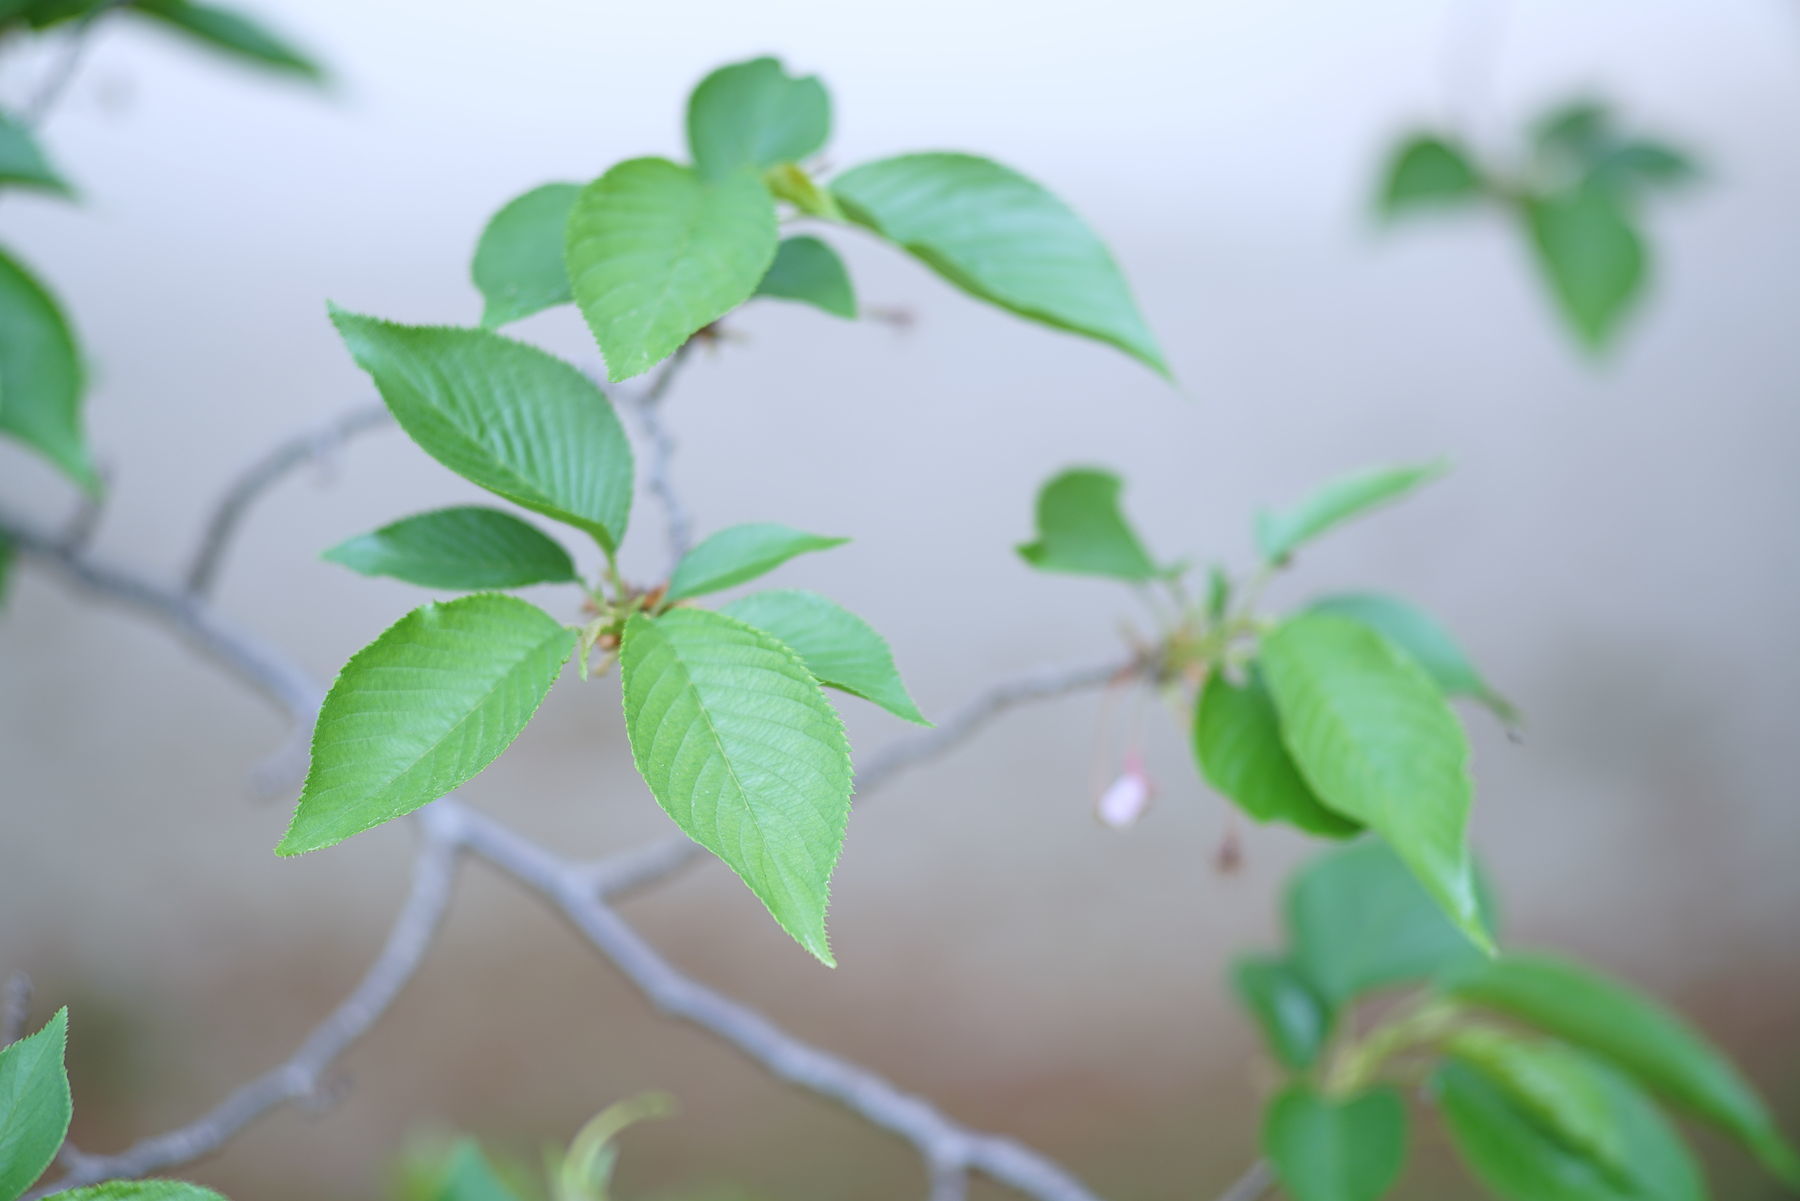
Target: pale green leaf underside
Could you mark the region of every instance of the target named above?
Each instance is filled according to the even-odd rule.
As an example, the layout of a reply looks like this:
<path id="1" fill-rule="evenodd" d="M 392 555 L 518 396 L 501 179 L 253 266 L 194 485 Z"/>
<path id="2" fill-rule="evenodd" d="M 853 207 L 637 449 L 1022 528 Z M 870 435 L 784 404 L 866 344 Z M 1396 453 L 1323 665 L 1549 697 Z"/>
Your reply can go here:
<path id="1" fill-rule="evenodd" d="M 1018 546 L 1018 553 L 1032 566 L 1045 571 L 1103 576 L 1136 582 L 1152 579 L 1161 573 L 1122 514 L 1119 499 L 1124 484 L 1117 475 L 1100 469 L 1076 468 L 1059 473 L 1041 488 L 1036 501 L 1036 541 Z"/>
<path id="2" fill-rule="evenodd" d="M 97 1185 L 53 1194 L 47 1201 L 226 1201 L 221 1195 L 207 1188 L 181 1181 L 156 1179 L 141 1180 L 117 1180 Z"/>
<path id="3" fill-rule="evenodd" d="M 620 659 L 626 724 L 635 762 L 657 800 L 684 832 L 726 862 L 762 901 L 785 930 L 823 962 L 833 964 L 825 929 L 829 879 L 840 852 L 849 810 L 851 783 L 850 751 L 839 720 L 797 655 L 779 640 L 731 617 L 700 609 L 677 609 L 653 619 L 635 615 L 627 625 Z"/>
<path id="4" fill-rule="evenodd" d="M 1380 216 L 1390 219 L 1418 212 L 1444 209 L 1468 203 L 1482 196 L 1482 185 L 1478 175 L 1464 151 L 1446 140 L 1430 135 L 1416 135 L 1402 144 L 1389 168 L 1378 205 Z"/>
<path id="5" fill-rule="evenodd" d="M 1601 184 L 1589 184 L 1527 199 L 1525 213 L 1538 264 L 1567 323 L 1587 350 L 1600 351 L 1611 341 L 1644 287 L 1648 254 L 1621 197 Z"/>
<path id="6" fill-rule="evenodd" d="M 92 495 L 100 488 L 82 433 L 81 407 L 85 385 L 81 359 L 72 333 L 58 306 L 40 282 L 17 261 L 0 252 L 0 431 L 36 450 Z"/>
<path id="7" fill-rule="evenodd" d="M 1466 828 L 1473 789 L 1468 770 L 1468 746 L 1462 727 L 1426 672 L 1384 638 L 1359 622 L 1330 614 L 1301 614 L 1282 623 L 1263 643 L 1260 662 L 1280 719 L 1283 739 L 1308 783 L 1326 805 L 1380 832 L 1472 942 L 1486 950 L 1493 946 L 1478 905 L 1466 843 Z"/>
<path id="8" fill-rule="evenodd" d="M 576 634 L 536 607 L 510 596 L 482 594 L 416 608 L 348 661 L 327 696 L 313 734 L 311 767 L 291 826 L 277 853 L 288 856 L 322 848 L 409 812 L 456 789 L 488 766 L 521 732 L 549 690 L 575 646 Z"/>
<path id="9" fill-rule="evenodd" d="M 72 1109 L 70 1091 L 64 1064 L 68 1016 L 66 1008 L 58 1011 L 41 1030 L 0 1049 L 0 1199 L 11 1201 L 27 1190 L 53 1161 L 68 1130 Z"/>
<path id="10" fill-rule="evenodd" d="M 571 183 L 549 183 L 533 189 L 511 200 L 492 217 L 480 236 L 471 267 L 472 280 L 486 301 L 481 323 L 486 328 L 495 328 L 573 300 L 564 260 L 565 230 L 582 186 Z"/>
<path id="11" fill-rule="evenodd" d="M 1444 1043 L 1444 1051 L 1483 1073 L 1557 1140 L 1617 1178 L 1629 1178 L 1630 1166 L 1625 1157 L 1624 1132 L 1614 1120 L 1610 1092 L 1603 1077 L 1596 1074 L 1589 1059 L 1564 1044 L 1485 1026 L 1471 1026 L 1455 1031 Z"/>
<path id="12" fill-rule="evenodd" d="M 1416 488 L 1443 475 L 1448 467 L 1443 461 L 1367 470 L 1344 475 L 1327 482 L 1289 510 L 1260 512 L 1255 523 L 1258 548 L 1266 561 L 1276 563 L 1286 560 L 1297 548 L 1340 524 L 1405 496 Z"/>
<path id="13" fill-rule="evenodd" d="M 997 163 L 965 153 L 916 153 L 880 160 L 854 168 L 832 182 L 832 191 L 852 218 L 914 255 L 956 287 L 1028 319 L 1114 345 L 1167 377 L 1168 368 L 1110 252 L 1083 220 L 1043 186 Z"/>
<path id="14" fill-rule="evenodd" d="M 1699 1172 L 1680 1136 L 1644 1095 L 1623 1078 L 1594 1063 L 1593 1068 L 1606 1093 L 1612 1119 L 1635 1171 L 1629 1180 L 1621 1179 L 1559 1138 L 1503 1087 L 1469 1064 L 1451 1058 L 1435 1075 L 1434 1088 L 1442 1115 L 1460 1155 L 1483 1184 L 1504 1201 L 1702 1201 L 1707 1194 Z"/>
<path id="15" fill-rule="evenodd" d="M 437 510 L 412 516 L 350 539 L 325 551 L 321 557 L 368 576 L 388 576 L 425 587 L 462 591 L 515 588 L 542 583 L 570 582 L 578 579 L 571 558 L 559 544 L 534 527 L 506 513 L 475 505 Z"/>
<path id="16" fill-rule="evenodd" d="M 1604 1058 L 1668 1100 L 1720 1126 L 1748 1145 L 1769 1169 L 1792 1186 L 1800 1189 L 1800 1156 L 1782 1134 L 1765 1105 L 1735 1066 L 1682 1017 L 1629 986 L 1584 966 L 1541 955 L 1509 955 L 1486 963 L 1469 963 L 1444 978 L 1442 988 L 1448 995 L 1520 1020 Z"/>
<path id="17" fill-rule="evenodd" d="M 784 239 L 779 245 L 774 261 L 756 289 L 756 295 L 806 303 L 829 314 L 853 320 L 858 313 L 854 289 L 846 268 L 836 251 L 820 239 L 808 235 Z"/>
<path id="18" fill-rule="evenodd" d="M 690 550 L 676 567 L 666 597 L 672 601 L 723 590 L 759 577 L 800 554 L 825 550 L 847 543 L 847 538 L 814 535 L 777 523 L 745 523 L 715 533 Z"/>
<path id="19" fill-rule="evenodd" d="M 1483 958 L 1386 842 L 1367 838 L 1318 856 L 1293 878 L 1285 896 L 1285 915 L 1295 964 L 1333 1009 L 1363 994 L 1392 985 L 1422 981 L 1436 974 Z"/>
<path id="20" fill-rule="evenodd" d="M 236 9 L 184 0 L 134 0 L 128 9 L 159 21 L 213 50 L 256 66 L 281 71 L 315 81 L 323 78 L 324 72 L 314 60 L 282 36 Z"/>
<path id="21" fill-rule="evenodd" d="M 830 101 L 822 82 L 816 76 L 790 77 L 778 59 L 765 57 L 719 68 L 707 76 L 691 94 L 687 116 L 688 142 L 697 169 L 704 178 L 718 178 L 743 168 L 764 168 L 804 159 L 820 149 L 829 136 L 831 120 Z"/>
<path id="22" fill-rule="evenodd" d="M 818 594 L 801 590 L 774 590 L 751 594 L 726 607 L 722 611 L 772 635 L 797 653 L 807 669 L 820 683 L 853 694 L 882 707 L 902 719 L 929 726 L 907 692 L 886 640 L 860 617 Z"/>
<path id="23" fill-rule="evenodd" d="M 1306 782 L 1281 739 L 1278 715 L 1259 674 L 1253 671 L 1242 685 L 1235 684 L 1215 669 L 1205 684 L 1197 701 L 1193 740 L 1194 751 L 1206 781 L 1258 822 L 1283 821 L 1314 834 L 1330 837 L 1347 837 L 1362 828 L 1361 824 L 1324 806 Z"/>
<path id="24" fill-rule="evenodd" d="M 1446 696 L 1468 696 L 1487 706 L 1501 721 L 1511 724 L 1520 720 L 1516 708 L 1488 684 L 1469 658 L 1444 627 L 1418 607 L 1394 597 L 1369 592 L 1332 595 L 1316 600 L 1309 607 L 1312 611 L 1331 613 L 1357 620 L 1386 637 L 1423 667 Z"/>
<path id="25" fill-rule="evenodd" d="M 574 298 L 603 352 L 610 380 L 618 381 L 639 375 L 674 352 L 692 335 L 750 297 L 774 260 L 778 237 L 773 199 L 757 174 L 748 168 L 711 179 L 662 158 L 641 158 L 619 163 L 583 190 L 571 214 L 566 233 L 565 260 Z"/>
<path id="26" fill-rule="evenodd" d="M 464 478 L 523 507 L 585 530 L 610 553 L 624 536 L 632 501 L 633 463 L 629 442 L 607 398 L 578 369 L 543 351 L 486 330 L 401 325 L 333 309 L 332 317 L 356 361 L 371 377 L 399 424 L 424 451 Z"/>
<path id="27" fill-rule="evenodd" d="M 1375 1201 L 1395 1182 L 1404 1164 L 1406 1145 L 1406 1112 L 1400 1093 L 1387 1085 L 1338 1101 L 1316 1092 L 1310 1084 L 1296 1082 L 1290 1085 L 1271 1102 L 1265 1120 L 1261 1142 L 1282 1184 L 1295 1201 Z"/>
<path id="28" fill-rule="evenodd" d="M 1287 959 L 1247 955 L 1232 964 L 1232 986 L 1238 997 L 1257 1022 L 1278 1060 L 1291 1071 L 1306 1071 L 1316 1060 L 1332 1025 L 1332 1013 L 1304 975 Z"/>
<path id="29" fill-rule="evenodd" d="M 47 159 L 32 132 L 5 114 L 0 112 L 0 185 L 28 187 L 62 195 L 70 194 L 69 186 Z"/>

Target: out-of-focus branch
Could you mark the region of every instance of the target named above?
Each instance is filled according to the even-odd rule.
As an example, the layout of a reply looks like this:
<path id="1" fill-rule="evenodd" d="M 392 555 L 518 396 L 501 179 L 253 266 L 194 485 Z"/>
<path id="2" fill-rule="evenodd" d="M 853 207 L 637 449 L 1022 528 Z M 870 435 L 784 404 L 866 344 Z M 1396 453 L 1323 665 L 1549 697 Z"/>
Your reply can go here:
<path id="1" fill-rule="evenodd" d="M 0 997 L 0 1048 L 21 1039 L 28 1030 L 32 993 L 30 977 L 23 971 L 15 971 L 6 978 L 3 997 Z"/>
<path id="2" fill-rule="evenodd" d="M 668 568 L 666 574 L 671 574 L 692 543 L 692 517 L 673 481 L 672 464 L 676 443 L 665 422 L 661 409 L 679 371 L 692 354 L 699 338 L 698 334 L 678 348 L 662 367 L 651 386 L 630 404 L 647 443 L 643 477 L 644 485 L 663 510 L 668 550 Z"/>
<path id="3" fill-rule="evenodd" d="M 708 988 L 676 969 L 600 897 L 592 869 L 553 853 L 447 796 L 418 812 L 426 839 L 416 870 L 414 891 L 381 956 L 359 987 L 282 1066 L 244 1086 L 199 1120 L 108 1157 L 66 1151 L 67 1174 L 54 1188 L 162 1170 L 213 1152 L 242 1128 L 284 1101 L 312 1096 L 329 1064 L 379 1017 L 417 966 L 441 921 L 459 848 L 483 857 L 555 907 L 660 1010 L 709 1031 L 781 1079 L 838 1103 L 874 1124 L 909 1140 L 924 1158 L 936 1201 L 958 1201 L 967 1174 L 979 1172 L 1040 1201 L 1096 1201 L 1095 1195 L 1059 1165 L 1013 1140 L 963 1127 L 918 1096 L 906 1093 L 878 1074 L 798 1039 L 746 1005 Z M 136 609 L 177 631 L 209 659 L 267 698 L 292 719 L 305 722 L 316 710 L 322 692 L 303 672 L 270 647 L 221 619 L 200 596 L 145 581 L 0 510 L 0 529 L 24 554 L 48 565 L 80 590 Z M 983 697 L 927 737 L 937 751 L 947 750 L 992 715 L 1014 704 L 1112 678 L 1119 668 L 1111 667 L 1045 677 Z M 879 778 L 927 758 L 924 747 L 896 752 Z"/>
<path id="4" fill-rule="evenodd" d="M 91 43 L 98 20 L 110 10 L 121 6 L 124 0 L 109 0 L 83 16 L 64 38 L 61 52 L 36 90 L 20 107 L 19 120 L 24 127 L 35 132 L 61 101 L 79 70 Z"/>
<path id="5" fill-rule="evenodd" d="M 429 810 L 418 824 L 424 840 L 414 864 L 411 889 L 382 950 L 353 992 L 320 1023 L 288 1060 L 237 1089 L 211 1111 L 184 1126 L 147 1139 L 112 1155 L 89 1155 L 65 1146 L 61 1159 L 66 1168 L 63 1177 L 34 1196 L 113 1179 L 142 1177 L 212 1154 L 257 1119 L 284 1103 L 309 1100 L 319 1095 L 336 1060 L 380 1019 L 416 972 L 440 928 L 451 897 L 460 846 L 460 827 L 455 810 Z"/>
<path id="6" fill-rule="evenodd" d="M 1275 1183 L 1272 1169 L 1266 1160 L 1259 1159 L 1252 1163 L 1249 1168 L 1220 1194 L 1216 1201 L 1259 1201 L 1271 1191 Z"/>
<path id="7" fill-rule="evenodd" d="M 329 457 L 358 435 L 387 426 L 393 418 L 380 403 L 363 403 L 282 441 L 244 469 L 226 489 L 212 511 L 185 576 L 188 591 L 200 597 L 209 594 L 241 523 L 264 494 L 296 470 Z"/>

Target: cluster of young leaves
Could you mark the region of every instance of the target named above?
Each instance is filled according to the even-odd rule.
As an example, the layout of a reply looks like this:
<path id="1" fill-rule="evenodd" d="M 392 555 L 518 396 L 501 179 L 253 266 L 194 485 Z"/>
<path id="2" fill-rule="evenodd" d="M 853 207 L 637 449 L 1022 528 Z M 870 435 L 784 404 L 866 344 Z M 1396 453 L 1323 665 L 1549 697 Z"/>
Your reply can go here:
<path id="1" fill-rule="evenodd" d="M 999 163 L 963 153 L 908 153 L 861 164 L 827 180 L 811 164 L 830 138 L 832 114 L 828 93 L 816 76 L 791 76 L 777 59 L 761 58 L 720 68 L 701 82 L 688 99 L 686 127 L 690 164 L 650 156 L 622 161 L 588 184 L 552 183 L 532 189 L 503 206 L 483 232 L 472 269 L 484 301 L 482 325 L 492 329 L 560 304 L 575 303 L 595 336 L 612 382 L 639 376 L 737 306 L 758 296 L 801 302 L 846 319 L 858 313 L 854 288 L 842 259 L 827 241 L 808 233 L 782 238 L 778 230 L 792 221 L 863 229 L 905 251 L 971 296 L 1042 324 L 1111 344 L 1167 375 L 1167 365 L 1110 253 L 1085 223 L 1047 189 Z"/>
<path id="2" fill-rule="evenodd" d="M 618 164 L 587 185 L 546 184 L 507 204 L 480 235 L 471 271 L 485 304 L 480 328 L 404 326 L 333 309 L 336 326 L 405 432 L 444 466 L 511 503 L 588 535 L 605 558 L 598 579 L 584 583 L 568 551 L 539 529 L 502 510 L 467 506 L 410 517 L 328 550 L 327 557 L 359 571 L 474 595 L 417 608 L 348 662 L 324 703 L 313 737 L 311 769 L 280 854 L 309 852 L 414 810 L 470 780 L 516 739 L 573 654 L 584 676 L 595 648 L 618 660 L 626 726 L 636 765 L 659 803 L 682 830 L 730 865 L 796 940 L 828 965 L 827 886 L 842 845 L 852 786 L 849 746 L 821 686 L 849 692 L 922 724 L 883 640 L 862 620 L 823 597 L 790 589 L 755 593 L 714 611 L 692 601 L 751 581 L 795 556 L 843 542 L 768 523 L 733 526 L 694 546 L 664 583 L 633 588 L 616 567 L 633 497 L 633 454 L 607 396 L 573 365 L 496 332 L 496 327 L 564 302 L 581 308 L 615 381 L 641 374 L 755 294 L 802 300 L 845 316 L 855 312 L 847 272 L 824 241 L 776 238 L 779 216 L 859 223 L 894 241 L 972 294 L 1043 323 L 1111 342 L 1161 370 L 1162 361 L 1111 258 L 1091 232 L 1050 193 L 1001 166 L 967 155 L 907 155 L 866 164 L 822 184 L 801 163 L 823 147 L 831 122 L 824 86 L 765 58 L 718 69 L 693 90 L 686 123 L 692 164 L 643 157 Z M 503 590 L 557 582 L 582 587 L 593 619 L 571 626 Z"/>
<path id="3" fill-rule="evenodd" d="M 0 431 L 44 457 L 91 496 L 101 487 L 83 429 L 86 376 L 83 354 L 68 318 L 45 283 L 11 252 L 0 247 Z M 320 70 L 311 60 L 273 32 L 235 10 L 181 0 L 134 0 L 120 5 L 109 0 L 0 0 L 0 38 L 17 31 L 39 31 L 77 20 L 90 20 L 115 10 L 168 28 L 194 41 L 256 65 L 311 79 L 321 78 Z M 76 192 L 19 116 L 0 111 L 0 191 L 16 189 L 73 201 Z"/>
<path id="4" fill-rule="evenodd" d="M 1327 483 L 1290 509 L 1260 514 L 1255 526 L 1261 564 L 1242 587 L 1215 566 L 1203 597 L 1187 587 L 1188 566 L 1159 564 L 1120 511 L 1120 478 L 1092 467 L 1066 471 L 1048 482 L 1037 497 L 1037 540 L 1018 548 L 1023 559 L 1039 570 L 1106 577 L 1131 583 L 1152 597 L 1166 593 L 1153 650 L 1171 698 L 1192 714 L 1192 748 L 1206 782 L 1258 822 L 1284 822 L 1314 835 L 1344 839 L 1368 828 L 1385 840 L 1473 945 L 1493 947 L 1478 901 L 1465 835 L 1472 794 L 1466 734 L 1448 701 L 1472 696 L 1510 722 L 1517 717 L 1508 703 L 1488 685 L 1444 628 L 1413 605 L 1388 595 L 1360 593 L 1324 597 L 1277 621 L 1255 611 L 1264 583 L 1308 542 L 1351 519 L 1398 499 L 1444 472 L 1439 462 L 1362 471 Z"/>
<path id="5" fill-rule="evenodd" d="M 1391 1188 L 1405 1163 L 1410 1119 L 1401 1086 L 1418 1084 L 1472 1173 L 1502 1201 L 1701 1201 L 1707 1194 L 1704 1177 L 1662 1108 L 1664 1104 L 1731 1134 L 1789 1186 L 1800 1187 L 1800 1159 L 1742 1074 L 1683 1019 L 1624 983 L 1558 957 L 1510 952 L 1492 960 L 1475 952 L 1390 848 L 1366 839 L 1324 854 L 1298 873 L 1286 893 L 1287 947 L 1283 954 L 1242 957 L 1233 966 L 1233 984 L 1287 1078 L 1265 1111 L 1262 1142 L 1293 1201 L 1373 1201 Z M 1385 999 L 1382 1017 L 1358 1031 L 1357 1005 L 1396 990 L 1410 990 L 1400 1000 Z"/>
<path id="6" fill-rule="evenodd" d="M 72 1099 L 65 1063 L 69 1011 L 64 1008 L 39 1031 L 0 1049 L 0 1201 L 15 1201 L 31 1188 L 52 1164 L 64 1142 L 72 1115 Z M 216 1192 L 174 1180 L 117 1180 L 52 1194 L 44 1201 L 225 1201 Z"/>
<path id="7" fill-rule="evenodd" d="M 1417 133 L 1402 141 L 1386 170 L 1378 201 L 1379 216 L 1388 221 L 1485 205 L 1498 208 L 1518 224 L 1562 316 L 1583 348 L 1596 354 L 1610 345 L 1643 292 L 1650 270 L 1650 248 L 1641 230 L 1641 211 L 1649 197 L 1692 182 L 1698 173 L 1690 157 L 1665 142 L 1623 134 L 1613 112 L 1599 101 L 1583 100 L 1552 110 L 1532 127 L 1528 159 L 1518 170 L 1481 162 L 1469 147 L 1449 134 Z"/>
<path id="8" fill-rule="evenodd" d="M 612 1104 L 586 1123 L 566 1148 L 551 1146 L 544 1148 L 542 1181 L 522 1163 L 491 1158 L 474 1138 L 462 1137 L 446 1149 L 421 1149 L 402 1162 L 396 1181 L 396 1201 L 614 1201 L 612 1179 L 619 1155 L 618 1136 L 640 1122 L 671 1116 L 675 1111 L 673 1100 L 663 1093 L 648 1093 Z"/>

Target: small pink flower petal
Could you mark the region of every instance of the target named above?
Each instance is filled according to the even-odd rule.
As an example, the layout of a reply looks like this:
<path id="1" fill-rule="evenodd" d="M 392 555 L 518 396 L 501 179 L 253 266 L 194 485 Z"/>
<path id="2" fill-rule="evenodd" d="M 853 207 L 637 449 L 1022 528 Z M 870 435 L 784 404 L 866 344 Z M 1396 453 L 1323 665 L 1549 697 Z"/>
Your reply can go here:
<path id="1" fill-rule="evenodd" d="M 1097 816 L 1103 824 L 1116 829 L 1128 828 L 1136 823 L 1147 810 L 1151 797 L 1150 779 L 1140 769 L 1129 767 L 1103 793 L 1097 803 Z"/>

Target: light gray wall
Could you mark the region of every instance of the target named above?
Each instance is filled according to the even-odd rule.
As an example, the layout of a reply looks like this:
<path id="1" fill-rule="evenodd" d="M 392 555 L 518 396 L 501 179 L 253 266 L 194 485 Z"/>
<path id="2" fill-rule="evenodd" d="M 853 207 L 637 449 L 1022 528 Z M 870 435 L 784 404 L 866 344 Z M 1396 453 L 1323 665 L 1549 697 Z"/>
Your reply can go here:
<path id="1" fill-rule="evenodd" d="M 1071 199 L 1116 247 L 1182 379 L 1177 393 L 1117 354 L 986 312 L 874 244 L 845 240 L 864 298 L 916 310 L 911 334 L 769 305 L 733 323 L 742 339 L 697 363 L 674 404 L 684 484 L 705 528 L 760 518 L 857 536 L 851 548 L 795 563 L 782 578 L 841 598 L 887 632 L 922 704 L 939 713 L 1000 674 L 1108 654 L 1129 599 L 1099 584 L 1032 577 L 1013 557 L 1037 483 L 1070 461 L 1116 465 L 1156 547 L 1245 562 L 1249 514 L 1343 468 L 1448 453 L 1458 470 L 1413 503 L 1311 552 L 1275 600 L 1340 586 L 1390 586 L 1438 611 L 1531 717 L 1522 746 L 1473 713 L 1481 794 L 1476 830 L 1520 939 L 1577 949 L 1682 1001 L 1800 1111 L 1799 813 L 1788 759 L 1800 706 L 1794 316 L 1800 297 L 1800 23 L 1777 0 L 1342 4 L 1323 1 L 638 5 L 264 0 L 257 8 L 319 50 L 341 80 L 330 96 L 259 80 L 122 25 L 105 33 L 49 136 L 86 204 L 6 200 L 0 236 L 56 281 L 98 362 L 91 426 L 117 481 L 99 547 L 166 575 L 233 468 L 277 437 L 369 394 L 324 320 L 324 300 L 409 321 L 472 321 L 466 257 L 485 217 L 517 191 L 640 153 L 675 153 L 684 89 L 716 62 L 770 49 L 827 76 L 838 104 L 837 162 L 919 147 L 974 148 L 1021 167 Z M 984 743 L 914 775 L 857 817 L 833 894 L 837 973 L 813 966 L 724 871 L 709 867 L 630 910 L 685 966 L 977 1119 L 1043 1143 L 1122 1196 L 1196 1196 L 1248 1156 L 1261 1071 L 1222 985 L 1227 956 L 1270 937 L 1274 890 L 1306 844 L 1280 831 L 1250 831 L 1241 874 L 1210 869 L 1228 815 L 1196 782 L 1172 722 L 1145 708 L 1159 807 L 1128 835 L 1093 823 L 1095 697 L 1011 717 Z M 187 1117 L 281 1054 L 345 988 L 375 947 L 400 891 L 408 833 L 388 828 L 294 863 L 271 857 L 286 806 L 246 801 L 245 774 L 283 733 L 264 711 L 151 631 L 25 574 L 0 629 L 0 968 L 24 966 L 75 1013 L 79 1140 L 103 1148 Z M 916 1168 L 888 1141 L 767 1083 L 721 1048 L 654 1018 L 538 908 L 475 872 L 425 977 L 350 1064 L 354 1090 L 325 1118 L 277 1117 L 198 1175 L 249 1199 L 364 1194 L 401 1136 L 432 1117 L 536 1145 L 632 1089 L 672 1088 L 689 1116 L 638 1135 L 629 1182 L 745 1178 L 782 1197 L 917 1196 Z M 1615 360 L 1597 368 L 1572 354 L 1511 235 L 1475 221 L 1376 237 L 1365 217 L 1374 168 L 1409 124 L 1455 112 L 1497 153 L 1539 107 L 1590 86 L 1705 156 L 1711 183 L 1653 213 L 1657 291 Z M 330 541 L 471 491 L 388 432 L 270 500 L 222 588 L 227 609 L 325 674 L 419 597 L 316 562 Z M 667 828 L 630 769 L 609 688 L 570 684 L 469 797 L 570 848 L 626 848 Z M 0 496 L 52 516 L 69 500 L 46 471 L 0 447 Z M 591 343 L 566 311 L 520 331 L 591 362 Z M 884 714 L 847 705 L 858 748 L 903 734 Z M 14 54 L 10 96 L 43 62 Z"/>

